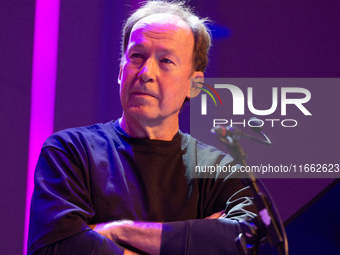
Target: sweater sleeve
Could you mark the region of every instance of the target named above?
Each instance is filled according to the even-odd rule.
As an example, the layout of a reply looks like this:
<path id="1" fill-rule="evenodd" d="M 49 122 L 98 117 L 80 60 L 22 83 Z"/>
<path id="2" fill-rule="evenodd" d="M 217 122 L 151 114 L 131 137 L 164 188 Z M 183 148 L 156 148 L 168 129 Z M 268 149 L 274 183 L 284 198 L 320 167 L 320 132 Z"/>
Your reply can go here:
<path id="1" fill-rule="evenodd" d="M 239 255 L 235 243 L 235 239 L 238 235 L 240 231 L 239 225 L 236 220 L 224 219 L 199 219 L 197 220 L 193 220 L 178 222 L 163 223 L 161 250 L 161 255 L 179 254 L 177 255 L 186 254 L 193 254 L 197 255 L 212 254 L 216 254 Z"/>
<path id="2" fill-rule="evenodd" d="M 249 188 L 244 188 L 240 179 L 231 178 L 227 178 L 223 180 L 219 179 L 216 181 L 211 179 L 204 182 L 207 187 L 205 187 L 205 193 L 208 201 L 204 202 L 205 206 L 205 213 L 204 217 L 208 216 L 215 212 L 225 209 L 225 214 L 224 218 L 214 219 L 199 219 L 180 222 L 163 223 L 161 247 L 161 254 L 183 254 L 190 255 L 218 254 L 239 255 L 236 245 L 235 240 L 241 231 L 238 221 L 245 220 L 256 217 L 256 210 L 253 205 L 251 195 Z"/>
<path id="3" fill-rule="evenodd" d="M 36 252 L 35 255 L 56 254 L 70 255 L 79 254 L 94 254 L 98 255 L 107 254 L 123 254 L 124 251 L 123 248 L 101 235 L 94 231 L 84 231 L 72 236 L 43 247 Z"/>
<path id="4" fill-rule="evenodd" d="M 28 255 L 35 254 L 123 254 L 123 248 L 115 243 L 107 239 L 89 228 L 88 225 L 95 212 L 92 204 L 90 192 L 89 177 L 89 173 L 84 170 L 84 166 L 87 162 L 81 157 L 82 153 L 76 153 L 70 149 L 67 153 L 59 148 L 48 146 L 43 148 L 38 161 L 35 172 L 35 186 L 32 198 L 31 207 L 29 232 L 28 247 Z"/>

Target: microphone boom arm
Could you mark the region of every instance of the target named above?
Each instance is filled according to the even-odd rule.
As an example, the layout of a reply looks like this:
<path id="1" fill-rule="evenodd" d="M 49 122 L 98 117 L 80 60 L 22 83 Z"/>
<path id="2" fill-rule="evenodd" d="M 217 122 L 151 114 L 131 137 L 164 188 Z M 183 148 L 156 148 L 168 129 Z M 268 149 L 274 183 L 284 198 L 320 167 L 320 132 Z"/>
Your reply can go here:
<path id="1" fill-rule="evenodd" d="M 288 241 L 282 221 L 273 201 L 267 197 L 271 197 L 270 196 L 263 184 L 259 183 L 266 194 L 261 193 L 257 183 L 258 181 L 252 173 L 248 173 L 250 177 L 241 179 L 244 185 L 250 187 L 254 196 L 253 202 L 258 212 L 258 216 L 251 220 L 239 222 L 242 232 L 236 239 L 235 242 L 240 255 L 257 255 L 259 246 L 264 240 L 268 240 L 271 246 L 276 248 L 280 255 L 288 255 Z M 247 134 L 245 134 L 235 127 L 227 127 L 217 126 L 210 131 L 221 141 L 225 144 L 236 162 L 246 167 L 246 154 L 238 141 L 239 138 L 243 137 L 266 145 L 271 146 L 271 140 L 260 130 L 254 131 L 261 134 L 266 139 L 264 140 L 259 139 Z"/>

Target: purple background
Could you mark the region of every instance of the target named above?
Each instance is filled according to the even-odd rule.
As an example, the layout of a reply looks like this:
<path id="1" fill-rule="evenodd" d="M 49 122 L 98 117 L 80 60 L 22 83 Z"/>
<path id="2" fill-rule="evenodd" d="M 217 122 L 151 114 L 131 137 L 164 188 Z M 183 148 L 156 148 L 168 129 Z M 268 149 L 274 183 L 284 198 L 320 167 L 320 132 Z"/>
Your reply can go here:
<path id="1" fill-rule="evenodd" d="M 340 78 L 205 78 L 204 82 L 212 86 L 219 84 L 233 84 L 243 91 L 244 97 L 244 114 L 233 115 L 233 99 L 230 91 L 225 88 L 215 88 L 223 103 L 215 106 L 212 98 L 207 95 L 207 115 L 201 115 L 201 95 L 191 100 L 190 107 L 190 134 L 204 142 L 209 143 L 223 150 L 228 149 L 218 139 L 214 139 L 210 131 L 214 124 L 214 119 L 221 119 L 220 123 L 228 121 L 227 125 L 231 124 L 245 133 L 259 139 L 264 140 L 260 135 L 255 134 L 247 124 L 248 120 L 254 116 L 263 121 L 263 130 L 272 142 L 272 146 L 267 146 L 245 139 L 239 140 L 248 156 L 247 162 L 249 166 L 285 166 L 291 168 L 291 172 L 279 172 L 259 174 L 258 178 L 336 178 L 340 176 L 340 169 L 335 169 L 334 164 L 339 164 L 338 152 L 339 146 L 338 130 L 340 121 L 334 117 L 334 111 L 340 110 L 340 102 L 337 98 L 340 91 Z M 290 89 L 295 87 L 309 90 L 312 99 L 301 105 L 312 114 L 306 116 L 295 104 L 286 104 L 286 115 L 281 115 L 281 96 L 282 88 Z M 269 115 L 256 115 L 248 110 L 247 99 L 250 97 L 247 92 L 248 87 L 253 87 L 253 105 L 255 109 L 266 110 L 272 107 L 272 88 L 277 87 L 277 109 Z M 286 98 L 299 100 L 305 97 L 305 93 L 287 93 Z M 311 171 L 305 172 L 311 164 L 317 165 L 318 171 Z M 322 172 L 321 165 L 328 168 L 329 172 Z M 276 119 L 273 124 L 265 119 Z M 282 125 L 294 127 L 286 127 Z"/>
<path id="2" fill-rule="evenodd" d="M 216 23 L 229 28 L 232 36 L 215 40 L 210 56 L 210 64 L 206 72 L 206 77 L 248 77 L 339 77 L 340 63 L 340 36 L 340 5 L 339 1 L 230 1 L 221 0 L 211 1 L 190 1 L 201 16 L 208 16 Z M 119 63 L 120 33 L 122 22 L 136 6 L 137 1 L 89 1 L 72 1 L 61 1 L 57 83 L 55 117 L 55 131 L 66 128 L 104 122 L 120 117 L 121 109 L 119 101 L 117 80 Z M 21 254 L 23 237 L 29 126 L 34 18 L 34 1 L 24 0 L 18 1 L 0 0 L 0 86 L 2 90 L 0 101 L 1 131 L 1 151 L 0 155 L 1 169 L 1 200 L 2 230 L 0 234 L 0 250 L 2 254 Z M 330 179 L 282 179 L 265 181 L 284 219 L 289 218 L 330 183 Z M 186 107 L 181 119 L 181 126 L 184 131 L 189 132 L 189 119 L 184 117 L 190 107 Z M 334 108 L 334 126 L 339 128 L 338 109 Z M 300 134 L 308 137 L 312 129 L 302 129 Z M 319 103 L 313 106 L 324 110 L 324 104 Z M 311 153 L 317 146 L 312 144 L 308 149 Z M 332 146 L 332 150 L 338 153 L 340 147 Z M 287 137 L 280 137 L 284 142 Z M 308 158 L 308 150 L 304 152 Z"/>

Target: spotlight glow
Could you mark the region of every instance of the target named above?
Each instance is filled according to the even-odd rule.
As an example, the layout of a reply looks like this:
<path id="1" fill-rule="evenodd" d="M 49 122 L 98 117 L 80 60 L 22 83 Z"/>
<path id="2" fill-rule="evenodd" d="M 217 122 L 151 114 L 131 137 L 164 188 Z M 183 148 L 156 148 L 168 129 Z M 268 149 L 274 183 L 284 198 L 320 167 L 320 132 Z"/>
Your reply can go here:
<path id="1" fill-rule="evenodd" d="M 27 178 L 26 197 L 25 220 L 24 238 L 23 249 L 23 255 L 27 254 L 27 246 L 29 219 L 31 198 L 34 186 L 34 171 L 39 155 L 42 146 L 47 137 L 53 133 L 55 94 L 56 80 L 59 25 L 59 16 L 60 0 L 36 0 L 35 13 L 34 41 L 33 52 L 32 80 L 31 93 L 31 108 L 30 125 L 29 144 L 28 161 Z"/>

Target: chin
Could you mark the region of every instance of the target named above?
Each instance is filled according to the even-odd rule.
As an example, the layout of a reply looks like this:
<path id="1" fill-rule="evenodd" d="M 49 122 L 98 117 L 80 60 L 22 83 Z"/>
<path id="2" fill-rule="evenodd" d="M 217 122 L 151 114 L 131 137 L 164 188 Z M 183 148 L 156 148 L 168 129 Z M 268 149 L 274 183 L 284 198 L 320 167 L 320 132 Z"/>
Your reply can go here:
<path id="1" fill-rule="evenodd" d="M 149 121 L 156 121 L 156 120 L 161 118 L 161 116 L 150 109 L 149 108 L 139 107 L 132 107 L 123 111 L 129 114 L 129 115 L 138 120 Z"/>

